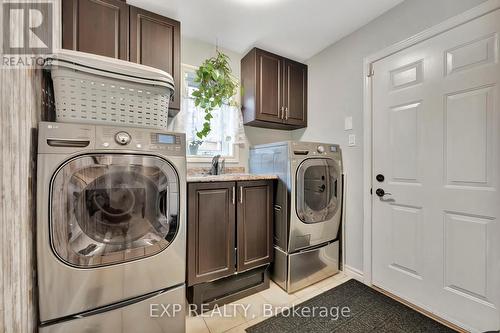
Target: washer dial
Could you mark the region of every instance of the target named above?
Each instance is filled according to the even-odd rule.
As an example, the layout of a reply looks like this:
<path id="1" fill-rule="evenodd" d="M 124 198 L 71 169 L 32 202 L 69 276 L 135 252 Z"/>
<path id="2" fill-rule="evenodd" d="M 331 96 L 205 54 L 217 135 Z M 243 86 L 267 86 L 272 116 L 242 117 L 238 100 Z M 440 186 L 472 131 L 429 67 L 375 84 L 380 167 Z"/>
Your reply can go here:
<path id="1" fill-rule="evenodd" d="M 115 134 L 115 140 L 118 144 L 122 145 L 126 145 L 131 142 L 131 137 L 129 133 L 122 131 Z"/>

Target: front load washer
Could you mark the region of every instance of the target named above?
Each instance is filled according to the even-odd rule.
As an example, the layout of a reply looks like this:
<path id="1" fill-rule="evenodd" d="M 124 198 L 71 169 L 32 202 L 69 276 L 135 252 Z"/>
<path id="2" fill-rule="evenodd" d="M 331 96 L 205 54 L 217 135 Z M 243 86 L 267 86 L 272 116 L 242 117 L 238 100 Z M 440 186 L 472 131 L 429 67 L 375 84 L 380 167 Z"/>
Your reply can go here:
<path id="1" fill-rule="evenodd" d="M 82 332 L 102 333 L 106 332 L 135 333 L 185 332 L 185 252 L 186 242 L 185 207 L 186 185 L 185 135 L 149 129 L 80 124 L 41 122 L 39 126 L 37 186 L 37 257 L 40 333 Z"/>
<path id="2" fill-rule="evenodd" d="M 309 142 L 290 141 L 254 146 L 250 152 L 250 172 L 258 174 L 274 173 L 279 176 L 275 202 L 275 217 L 274 248 L 275 260 L 271 274 L 274 281 L 288 292 L 293 292 L 337 273 L 339 269 L 339 249 L 338 232 L 341 221 L 343 193 L 343 171 L 341 150 L 339 145 Z"/>

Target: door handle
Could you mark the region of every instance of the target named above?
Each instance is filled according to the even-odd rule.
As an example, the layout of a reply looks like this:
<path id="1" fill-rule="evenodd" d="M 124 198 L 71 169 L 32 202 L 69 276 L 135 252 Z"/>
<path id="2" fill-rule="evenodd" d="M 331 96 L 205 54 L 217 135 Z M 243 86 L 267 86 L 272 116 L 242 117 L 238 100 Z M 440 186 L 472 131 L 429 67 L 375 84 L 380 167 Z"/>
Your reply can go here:
<path id="1" fill-rule="evenodd" d="M 285 107 L 285 120 L 288 120 L 288 107 Z"/>
<path id="2" fill-rule="evenodd" d="M 243 204 L 243 186 L 240 186 L 240 203 Z"/>
<path id="3" fill-rule="evenodd" d="M 283 119 L 284 117 L 284 106 L 281 106 L 280 110 L 281 114 L 278 114 L 278 118 Z"/>
<path id="4" fill-rule="evenodd" d="M 375 194 L 381 198 L 383 198 L 383 197 L 392 195 L 392 193 L 387 192 L 386 193 L 384 189 L 380 188 L 378 188 L 375 193 L 377 193 Z"/>
<path id="5" fill-rule="evenodd" d="M 235 191 L 236 191 L 234 186 L 233 185 L 232 192 L 232 204 L 235 205 L 235 198 L 236 194 Z"/>

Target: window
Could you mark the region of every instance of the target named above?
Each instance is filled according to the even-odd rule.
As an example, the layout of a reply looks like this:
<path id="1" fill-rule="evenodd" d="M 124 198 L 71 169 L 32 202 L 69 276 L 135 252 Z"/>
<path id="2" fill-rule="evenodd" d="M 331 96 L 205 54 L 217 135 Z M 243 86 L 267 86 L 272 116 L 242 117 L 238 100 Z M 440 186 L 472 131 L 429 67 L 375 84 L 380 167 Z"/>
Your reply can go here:
<path id="1" fill-rule="evenodd" d="M 186 132 L 186 146 L 188 158 L 192 161 L 204 161 L 211 158 L 216 155 L 225 156 L 227 161 L 238 160 L 238 146 L 236 145 L 238 136 L 240 119 L 239 110 L 235 107 L 229 105 L 225 105 L 213 112 L 214 117 L 211 121 L 211 131 L 209 135 L 202 140 L 201 145 L 199 139 L 196 135 L 197 130 L 203 128 L 204 119 L 205 115 L 204 110 L 195 106 L 192 94 L 197 88 L 197 84 L 194 80 L 196 75 L 196 67 L 186 65 L 182 65 L 182 76 L 183 80 L 182 85 L 182 110 L 183 126 L 182 130 Z"/>

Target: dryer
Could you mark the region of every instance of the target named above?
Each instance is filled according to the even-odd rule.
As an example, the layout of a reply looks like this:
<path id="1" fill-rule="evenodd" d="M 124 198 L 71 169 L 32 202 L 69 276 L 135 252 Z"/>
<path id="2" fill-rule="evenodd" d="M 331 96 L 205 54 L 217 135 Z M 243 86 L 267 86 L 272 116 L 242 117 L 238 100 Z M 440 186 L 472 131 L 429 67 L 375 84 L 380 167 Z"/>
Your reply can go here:
<path id="1" fill-rule="evenodd" d="M 154 333 L 167 332 L 185 332 L 185 249 L 186 245 L 185 204 L 186 189 L 185 185 L 186 163 L 184 134 L 165 132 L 149 129 L 80 124 L 41 122 L 39 126 L 37 186 L 37 257 L 40 333 L 77 332 L 115 332 L 128 333 L 143 331 Z M 162 310 L 169 307 L 169 313 Z"/>
<path id="2" fill-rule="evenodd" d="M 342 217 L 343 187 L 343 172 L 341 148 L 337 145 L 311 142 L 290 141 L 254 146 L 250 152 L 250 172 L 260 174 L 273 173 L 279 176 L 275 201 L 274 262 L 271 276 L 275 282 L 288 292 L 293 292 L 337 273 L 339 269 L 339 249 L 338 232 Z"/>

